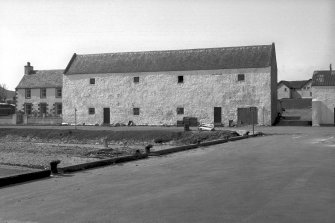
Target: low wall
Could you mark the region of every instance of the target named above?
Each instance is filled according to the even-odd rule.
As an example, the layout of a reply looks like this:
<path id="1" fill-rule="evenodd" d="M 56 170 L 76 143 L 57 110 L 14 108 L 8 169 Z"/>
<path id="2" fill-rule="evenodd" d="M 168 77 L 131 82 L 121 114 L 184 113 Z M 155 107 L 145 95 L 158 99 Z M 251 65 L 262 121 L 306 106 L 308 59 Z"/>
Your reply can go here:
<path id="1" fill-rule="evenodd" d="M 12 125 L 16 124 L 16 114 L 12 114 L 14 115 L 2 116 L 0 116 L 0 125 Z"/>
<path id="2" fill-rule="evenodd" d="M 29 125 L 54 125 L 61 124 L 62 122 L 62 118 L 60 117 L 32 117 L 24 116 L 24 124 Z"/>

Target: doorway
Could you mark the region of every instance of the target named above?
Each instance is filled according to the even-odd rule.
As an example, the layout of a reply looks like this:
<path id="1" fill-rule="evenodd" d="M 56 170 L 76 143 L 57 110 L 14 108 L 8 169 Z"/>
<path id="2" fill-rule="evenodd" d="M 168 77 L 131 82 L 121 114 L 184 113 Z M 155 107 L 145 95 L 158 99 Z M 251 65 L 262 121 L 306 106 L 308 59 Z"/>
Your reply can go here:
<path id="1" fill-rule="evenodd" d="M 221 107 L 214 107 L 214 125 L 221 125 L 222 123 L 222 112 Z"/>
<path id="2" fill-rule="evenodd" d="M 110 108 L 104 108 L 104 112 L 103 116 L 104 114 L 104 119 L 103 124 L 110 124 Z"/>

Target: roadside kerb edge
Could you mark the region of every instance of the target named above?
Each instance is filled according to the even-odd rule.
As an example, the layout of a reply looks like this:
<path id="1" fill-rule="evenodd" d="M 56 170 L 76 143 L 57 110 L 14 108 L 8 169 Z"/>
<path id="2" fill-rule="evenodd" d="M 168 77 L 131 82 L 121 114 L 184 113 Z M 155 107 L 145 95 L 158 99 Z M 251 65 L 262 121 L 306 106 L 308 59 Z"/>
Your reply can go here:
<path id="1" fill-rule="evenodd" d="M 51 173 L 51 171 L 49 170 L 44 170 L 40 171 L 35 171 L 33 172 L 16 175 L 9 176 L 0 178 L 0 187 L 8 186 L 8 185 L 26 182 L 29 181 L 41 179 L 50 177 Z"/>

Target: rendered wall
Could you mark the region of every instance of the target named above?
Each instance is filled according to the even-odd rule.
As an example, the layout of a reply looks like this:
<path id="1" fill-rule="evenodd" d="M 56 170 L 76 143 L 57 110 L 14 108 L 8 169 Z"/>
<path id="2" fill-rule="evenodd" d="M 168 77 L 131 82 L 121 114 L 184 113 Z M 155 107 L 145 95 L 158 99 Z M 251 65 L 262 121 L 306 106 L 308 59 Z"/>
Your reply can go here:
<path id="1" fill-rule="evenodd" d="M 270 100 L 276 99 L 277 95 L 271 93 L 271 84 L 270 67 L 266 68 L 200 71 L 186 71 L 139 73 L 91 74 L 63 75 L 63 122 L 74 123 L 75 117 L 75 107 L 77 111 L 77 124 L 103 124 L 103 108 L 110 108 L 110 123 L 127 123 L 131 120 L 138 125 L 158 125 L 162 124 L 175 125 L 178 120 L 182 120 L 185 116 L 197 117 L 199 122 L 213 123 L 214 115 L 214 107 L 222 107 L 222 121 L 226 126 L 230 120 L 237 121 L 237 107 L 258 107 L 258 124 L 270 125 L 273 123 L 271 119 L 271 105 L 276 108 Z M 184 115 L 177 115 L 176 111 L 177 107 L 184 107 Z M 140 107 L 140 116 L 133 115 L 133 107 Z M 237 74 L 245 74 L 245 81 L 237 81 Z M 89 115 L 87 111 L 90 107 L 95 108 L 95 115 Z M 184 83 L 177 83 L 179 74 L 184 76 Z M 89 78 L 96 78 L 95 85 L 89 85 Z M 140 77 L 139 83 L 132 82 L 135 75 Z"/>
<path id="2" fill-rule="evenodd" d="M 312 92 L 311 83 L 312 83 L 311 81 L 301 89 L 297 90 L 297 95 L 298 93 L 300 97 L 303 98 L 312 98 L 311 94 Z"/>
<path id="3" fill-rule="evenodd" d="M 313 115 L 312 119 L 313 125 L 322 124 L 329 124 L 333 125 L 334 123 L 334 119 L 335 97 L 335 86 L 313 86 L 312 88 L 313 102 L 312 107 L 313 105 Z M 314 106 L 318 105 L 319 107 L 317 108 Z M 319 101 L 316 104 L 315 101 Z"/>
<path id="4" fill-rule="evenodd" d="M 285 85 L 284 84 L 280 84 L 280 86 L 278 86 L 277 91 L 278 99 L 287 98 L 291 98 L 291 93 L 289 92 L 291 92 L 290 88 L 289 88 Z M 286 92 L 285 90 L 286 88 Z"/>
<path id="5" fill-rule="evenodd" d="M 56 103 L 62 103 L 62 98 L 56 98 L 56 89 L 54 88 L 47 88 L 46 93 L 46 98 L 40 98 L 40 88 L 33 88 L 35 89 L 31 89 L 31 98 L 26 100 L 25 95 L 25 89 L 17 89 L 16 92 L 17 99 L 16 106 L 17 111 L 20 111 L 24 112 L 24 104 L 27 103 L 31 103 L 32 105 L 32 110 L 34 111 L 38 111 L 38 107 L 39 103 L 47 103 L 47 114 L 50 115 L 54 115 L 54 109 L 55 109 L 53 105 Z"/>

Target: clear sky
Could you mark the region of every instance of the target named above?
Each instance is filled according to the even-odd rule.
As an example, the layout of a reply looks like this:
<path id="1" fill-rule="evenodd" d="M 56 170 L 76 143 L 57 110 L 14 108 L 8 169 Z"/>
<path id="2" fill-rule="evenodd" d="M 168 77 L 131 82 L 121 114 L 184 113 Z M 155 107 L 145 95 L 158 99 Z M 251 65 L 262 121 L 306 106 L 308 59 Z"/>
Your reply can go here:
<path id="1" fill-rule="evenodd" d="M 270 44 L 275 41 L 277 54 L 278 72 L 278 80 L 295 80 L 311 78 L 313 71 L 319 69 L 328 69 L 331 62 L 335 71 L 335 0 L 137 0 L 19 0 L 0 0 L 0 83 L 5 83 L 10 90 L 14 90 L 23 76 L 24 66 L 29 60 L 36 70 L 49 69 L 65 69 L 73 53 L 83 54 L 117 52 L 221 47 Z"/>

